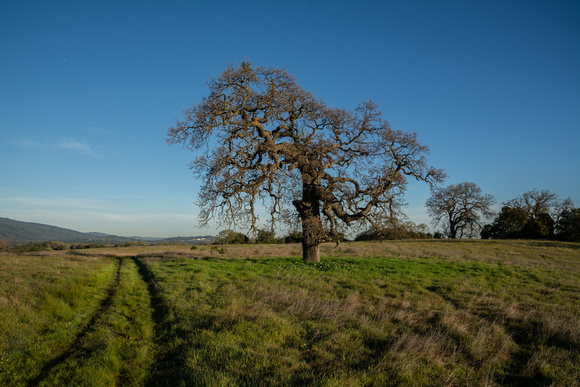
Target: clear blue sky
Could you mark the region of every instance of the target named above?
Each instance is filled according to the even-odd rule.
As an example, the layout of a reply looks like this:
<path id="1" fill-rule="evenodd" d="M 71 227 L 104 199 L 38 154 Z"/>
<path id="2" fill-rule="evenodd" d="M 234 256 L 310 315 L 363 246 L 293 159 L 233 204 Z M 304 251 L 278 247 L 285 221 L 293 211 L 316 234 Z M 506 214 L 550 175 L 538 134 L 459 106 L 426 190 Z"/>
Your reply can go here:
<path id="1" fill-rule="evenodd" d="M 448 171 L 446 185 L 467 181 L 475 182 L 502 203 L 533 188 L 548 189 L 562 198 L 570 196 L 580 207 L 580 1 L 214 1 L 0 1 L 0 217 L 51 224 L 81 231 L 97 231 L 120 235 L 163 236 L 216 234 L 216 229 L 196 229 L 197 208 L 193 205 L 200 183 L 186 166 L 194 154 L 165 144 L 165 132 L 182 114 L 183 109 L 198 103 L 207 93 L 207 80 L 221 72 L 228 63 L 249 59 L 256 65 L 288 68 L 302 86 L 335 107 L 351 108 L 370 98 L 377 102 L 394 128 L 418 132 L 420 141 L 431 148 L 430 164 Z M 423 204 L 430 195 L 427 185 L 411 184 L 407 196 L 409 217 L 417 223 L 429 221 Z"/>

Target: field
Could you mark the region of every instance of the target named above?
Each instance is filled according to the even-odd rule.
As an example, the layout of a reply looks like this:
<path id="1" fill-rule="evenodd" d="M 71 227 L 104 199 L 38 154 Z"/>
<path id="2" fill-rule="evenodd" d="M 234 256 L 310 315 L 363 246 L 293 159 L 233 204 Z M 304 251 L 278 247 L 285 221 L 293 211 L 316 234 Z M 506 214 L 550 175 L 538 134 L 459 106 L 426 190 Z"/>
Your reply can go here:
<path id="1" fill-rule="evenodd" d="M 580 386 L 580 244 L 533 241 L 427 241 L 342 244 L 342 250 L 332 251 L 333 245 L 322 245 L 322 263 L 302 263 L 300 245 L 201 246 L 192 251 L 188 246 L 133 247 L 28 253 L 1 253 L 0 259 L 0 386 L 66 385 L 107 386 L 118 385 L 224 385 L 286 385 L 357 386 L 362 385 L 473 386 Z"/>

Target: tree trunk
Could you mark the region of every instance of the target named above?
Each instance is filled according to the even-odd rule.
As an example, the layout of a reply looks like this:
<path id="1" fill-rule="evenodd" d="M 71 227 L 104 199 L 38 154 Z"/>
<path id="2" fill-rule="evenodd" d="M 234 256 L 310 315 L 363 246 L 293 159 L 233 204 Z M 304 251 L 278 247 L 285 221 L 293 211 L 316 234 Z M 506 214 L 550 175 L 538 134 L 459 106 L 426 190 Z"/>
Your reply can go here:
<path id="1" fill-rule="evenodd" d="M 457 231 L 455 222 L 450 222 L 449 237 L 451 239 L 456 239 L 457 235 Z"/>
<path id="2" fill-rule="evenodd" d="M 308 262 L 320 262 L 319 245 L 318 243 L 309 245 L 306 241 L 306 239 L 303 239 L 302 243 L 303 251 L 303 261 Z"/>
<path id="3" fill-rule="evenodd" d="M 303 196 L 302 200 L 293 202 L 300 215 L 302 226 L 303 236 L 302 240 L 303 254 L 303 260 L 310 262 L 320 262 L 319 245 L 324 234 L 320 212 L 320 205 L 314 189 L 312 185 L 305 184 L 303 190 Z"/>
<path id="4" fill-rule="evenodd" d="M 313 207 L 318 210 L 318 202 L 312 203 L 303 203 L 303 207 L 307 210 L 300 214 L 302 221 L 303 236 L 302 240 L 303 254 L 303 260 L 311 262 L 320 262 L 319 246 L 323 232 L 322 222 L 319 213 L 313 210 Z"/>
<path id="5" fill-rule="evenodd" d="M 322 223 L 319 212 L 314 210 L 320 208 L 317 201 L 314 203 L 303 203 L 306 210 L 301 214 L 303 234 L 302 242 L 303 252 L 303 260 L 310 262 L 320 262 L 319 246 L 323 232 Z"/>

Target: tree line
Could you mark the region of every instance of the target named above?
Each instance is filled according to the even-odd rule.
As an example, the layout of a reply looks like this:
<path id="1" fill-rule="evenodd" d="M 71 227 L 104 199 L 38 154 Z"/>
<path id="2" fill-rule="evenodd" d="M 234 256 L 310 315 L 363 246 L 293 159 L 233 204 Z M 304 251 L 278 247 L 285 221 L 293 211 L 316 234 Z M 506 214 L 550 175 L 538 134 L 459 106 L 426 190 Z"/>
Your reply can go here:
<path id="1" fill-rule="evenodd" d="M 471 238 L 479 236 L 483 239 L 545 239 L 567 241 L 580 241 L 580 209 L 575 207 L 571 198 L 561 199 L 555 194 L 546 189 L 540 190 L 535 188 L 524 193 L 520 196 L 503 203 L 500 212 L 493 212 L 492 207 L 496 201 L 492 195 L 483 193 L 481 189 L 476 183 L 464 182 L 459 184 L 434 189 L 431 196 L 426 203 L 428 213 L 433 219 L 433 225 L 442 227 L 444 236 L 451 239 L 467 237 Z M 485 222 L 494 219 L 490 224 Z"/>

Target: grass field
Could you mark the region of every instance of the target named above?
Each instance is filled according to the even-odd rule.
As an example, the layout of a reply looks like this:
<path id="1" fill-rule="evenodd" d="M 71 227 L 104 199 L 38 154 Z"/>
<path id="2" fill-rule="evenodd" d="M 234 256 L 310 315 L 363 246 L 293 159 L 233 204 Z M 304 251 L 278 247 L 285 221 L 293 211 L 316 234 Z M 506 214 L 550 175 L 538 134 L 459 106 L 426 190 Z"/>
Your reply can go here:
<path id="1" fill-rule="evenodd" d="M 466 241 L 412 241 L 343 244 L 341 251 L 332 251 L 332 244 L 322 246 L 322 263 L 302 263 L 300 245 L 247 245 L 218 247 L 202 246 L 195 250 L 178 246 L 117 248 L 0 255 L 0 385 L 75 385 L 98 386 L 125 385 L 325 385 L 512 386 L 580 386 L 580 244 L 532 241 Z"/>

